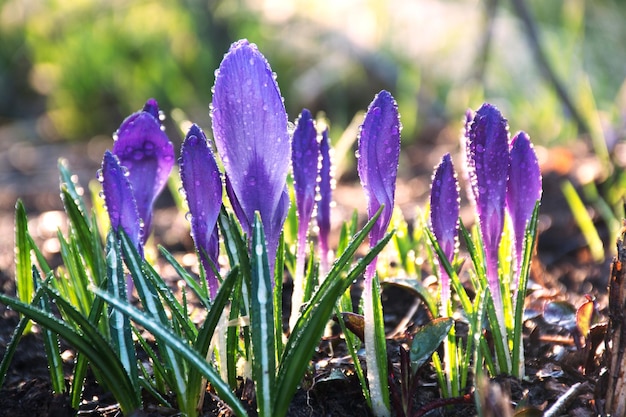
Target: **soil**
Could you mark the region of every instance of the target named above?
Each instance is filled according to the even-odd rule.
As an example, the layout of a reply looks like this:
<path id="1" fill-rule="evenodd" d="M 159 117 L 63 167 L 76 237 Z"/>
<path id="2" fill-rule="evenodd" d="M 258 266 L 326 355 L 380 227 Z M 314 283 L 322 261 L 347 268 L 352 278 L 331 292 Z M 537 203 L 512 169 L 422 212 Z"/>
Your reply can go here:
<path id="1" fill-rule="evenodd" d="M 487 382 L 490 395 L 484 399 L 485 409 L 494 411 L 491 415 L 510 415 L 511 408 L 534 410 L 522 415 L 538 415 L 552 406 L 571 387 L 579 383 L 576 395 L 555 415 L 586 416 L 596 415 L 594 392 L 601 367 L 601 349 L 590 351 L 591 337 L 583 348 L 571 330 L 546 322 L 542 314 L 543 306 L 549 301 L 563 301 L 577 307 L 586 300 L 585 294 L 595 298 L 598 322 L 606 322 L 607 290 L 609 262 L 598 264 L 593 262 L 582 236 L 576 227 L 560 191 L 560 182 L 565 177 L 576 179 L 575 167 L 593 157 L 584 148 L 571 150 L 542 150 L 550 155 L 543 156 L 544 188 L 539 237 L 528 301 L 528 319 L 525 324 L 526 379 L 522 380 L 503 376 Z M 313 360 L 312 371 L 306 376 L 291 405 L 288 416 L 371 416 L 362 396 L 358 381 L 341 345 L 341 338 L 336 335 L 322 341 Z M 0 236 L 13 236 L 13 206 L 17 197 L 23 198 L 29 211 L 30 227 L 47 255 L 53 260 L 59 256 L 53 240 L 57 225 L 63 225 L 56 185 L 56 168 L 53 164 L 33 171 L 15 163 L 0 174 Z M 68 395 L 52 395 L 45 355 L 39 335 L 35 332 L 22 338 L 4 385 L 0 390 L 0 417 L 71 416 L 78 412 L 70 408 Z M 413 294 L 394 286 L 384 286 L 382 295 L 392 374 L 396 385 L 401 346 L 405 346 L 414 332 L 430 320 L 425 307 Z M 409 218 L 426 199 L 431 170 L 443 153 L 456 149 L 452 139 L 443 138 L 440 145 L 425 143 L 406 149 L 406 168 L 398 185 L 397 204 Z M 418 371 L 418 387 L 414 393 L 413 415 L 446 416 L 474 415 L 473 398 L 458 399 L 457 403 L 445 406 L 441 401 L 433 368 L 428 364 Z M 189 252 L 193 246 L 184 226 L 184 217 L 169 207 L 170 201 L 161 198 L 155 217 L 155 236 L 173 252 Z M 88 378 L 78 416 L 112 416 L 120 414 L 114 399 L 92 379 Z M 86 154 L 100 154 L 105 142 L 89 144 L 96 151 L 64 146 L 58 149 L 58 154 L 70 156 L 70 164 L 85 184 L 93 176 L 99 160 L 80 157 Z M 338 219 L 347 218 L 355 207 L 364 207 L 362 192 L 348 181 L 343 181 L 335 192 L 337 203 L 335 214 Z M 0 244 L 0 291 L 14 295 L 12 238 L 5 238 Z M 17 313 L 0 304 L 0 355 L 2 355 L 18 320 Z M 213 395 L 206 395 L 203 416 L 227 415 L 223 406 Z M 143 416 L 176 415 L 176 411 L 167 409 L 147 400 Z M 243 384 L 239 393 L 254 414 L 253 395 L 249 385 Z M 608 233 L 602 223 L 597 223 L 607 246 L 607 260 L 612 256 L 614 245 L 608 242 Z M 603 326 L 596 326 L 596 339 L 602 340 Z M 71 363 L 71 348 L 62 346 L 67 352 L 69 370 Z M 55 153 L 55 148 L 35 152 Z M 468 211 L 462 216 L 472 221 Z"/>

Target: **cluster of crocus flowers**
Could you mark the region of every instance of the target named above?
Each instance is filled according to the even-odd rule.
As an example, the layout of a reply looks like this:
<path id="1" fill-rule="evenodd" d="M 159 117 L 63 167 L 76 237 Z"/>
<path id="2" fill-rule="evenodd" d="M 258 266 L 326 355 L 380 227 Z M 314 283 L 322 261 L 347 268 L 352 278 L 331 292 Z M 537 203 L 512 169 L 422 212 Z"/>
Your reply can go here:
<path id="1" fill-rule="evenodd" d="M 327 129 L 319 141 L 313 118 L 309 110 L 303 110 L 291 139 L 288 128 L 288 118 L 275 76 L 267 61 L 254 44 L 242 40 L 232 44 L 216 73 L 211 110 L 214 143 L 224 167 L 224 174 L 220 172 L 212 144 L 197 124 L 191 127 L 182 146 L 179 161 L 182 184 L 188 202 L 192 236 L 207 280 L 211 298 L 216 295 L 218 288 L 217 276 L 219 245 L 217 221 L 222 204 L 222 190 L 225 184 L 226 194 L 244 232 L 250 237 L 256 212 L 260 216 L 266 237 L 270 271 L 274 271 L 274 263 L 279 240 L 290 203 L 286 180 L 290 167 L 293 171 L 297 209 L 299 217 L 298 248 L 299 253 L 297 271 L 303 275 L 307 233 L 314 209 L 317 204 L 321 250 L 327 255 L 332 183 Z M 123 228 L 141 252 L 149 232 L 152 219 L 152 205 L 165 184 L 174 162 L 174 150 L 162 127 L 157 102 L 150 99 L 142 110 L 128 117 L 117 132 L 112 152 L 105 153 L 101 174 L 107 209 L 114 229 Z"/>
<path id="2" fill-rule="evenodd" d="M 518 273 L 523 261 L 524 245 L 527 225 L 541 196 L 542 182 L 538 161 L 528 135 L 520 131 L 509 141 L 508 123 L 496 107 L 486 103 L 474 114 L 468 112 L 463 140 L 465 145 L 465 157 L 470 188 L 469 196 L 475 207 L 485 258 L 485 271 L 498 318 L 502 336 L 506 337 L 499 272 L 499 251 L 505 224 L 506 212 L 512 221 L 515 251 L 514 260 Z M 436 170 L 433 179 L 431 195 L 431 227 L 448 261 L 452 261 L 458 237 L 458 216 L 459 210 L 458 185 L 449 155 L 446 155 Z M 449 281 L 446 272 L 441 271 L 441 303 L 447 303 L 450 296 Z M 513 282 L 511 287 L 516 288 L 518 283 Z"/>

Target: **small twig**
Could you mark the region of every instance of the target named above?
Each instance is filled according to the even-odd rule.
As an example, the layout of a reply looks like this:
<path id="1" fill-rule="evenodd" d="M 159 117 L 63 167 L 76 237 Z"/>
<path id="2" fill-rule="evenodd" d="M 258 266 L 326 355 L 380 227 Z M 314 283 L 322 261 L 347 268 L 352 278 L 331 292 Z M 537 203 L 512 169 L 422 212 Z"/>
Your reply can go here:
<path id="1" fill-rule="evenodd" d="M 560 414 L 563 410 L 574 398 L 581 390 L 583 386 L 583 384 L 579 382 L 570 387 L 544 414 L 544 417 L 555 417 Z"/>

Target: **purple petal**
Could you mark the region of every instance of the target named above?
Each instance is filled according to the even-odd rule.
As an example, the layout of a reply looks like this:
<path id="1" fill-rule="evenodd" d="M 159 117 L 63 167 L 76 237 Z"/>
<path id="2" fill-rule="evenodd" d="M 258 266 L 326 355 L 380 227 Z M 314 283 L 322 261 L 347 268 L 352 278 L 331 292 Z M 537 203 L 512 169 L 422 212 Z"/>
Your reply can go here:
<path id="1" fill-rule="evenodd" d="M 277 218 L 275 214 L 282 209 L 284 192 L 290 157 L 290 147 L 286 113 L 280 92 L 269 64 L 255 46 L 246 40 L 241 40 L 233 44 L 223 60 L 217 72 L 211 113 L 216 144 L 230 182 L 232 191 L 240 205 L 242 213 L 246 216 L 248 225 L 253 223 L 255 211 L 259 211 L 269 243 L 278 242 L 284 218 Z M 268 248 L 270 258 L 275 254 L 276 248 Z"/>
<path id="2" fill-rule="evenodd" d="M 393 210 L 397 172 L 400 148 L 400 131 L 401 127 L 397 105 L 391 94 L 383 90 L 375 98 L 369 107 L 359 133 L 358 148 L 358 173 L 368 201 L 368 214 L 370 219 L 384 203 L 385 207 L 378 220 L 370 233 L 370 245 L 375 245 L 383 236 L 389 224 Z"/>
<path id="3" fill-rule="evenodd" d="M 488 251 L 497 253 L 503 229 L 507 179 L 509 174 L 509 160 L 508 127 L 507 122 L 496 107 L 485 103 L 476 113 L 472 121 L 468 123 L 466 148 L 468 172 L 472 191 L 478 214 L 484 243 Z"/>
<path id="4" fill-rule="evenodd" d="M 113 147 L 113 152 L 119 159 L 120 163 L 128 169 L 130 182 L 133 188 L 139 214 L 144 223 L 145 234 L 142 239 L 147 239 L 150 230 L 153 204 L 157 197 L 164 187 L 174 163 L 174 150 L 172 144 L 161 127 L 158 106 L 154 99 L 149 99 L 143 110 L 133 114 L 124 120 L 117 133 L 117 138 Z"/>
<path id="5" fill-rule="evenodd" d="M 226 173 L 224 177 L 225 183 L 225 189 L 232 208 L 241 226 L 243 231 L 249 236 L 251 232 L 251 226 L 248 222 L 248 219 L 244 212 L 238 199 L 233 189 L 232 184 L 227 173 Z"/>
<path id="6" fill-rule="evenodd" d="M 191 216 L 191 223 L 192 235 L 207 277 L 211 297 L 214 298 L 217 293 L 218 282 L 210 263 L 217 265 L 219 246 L 213 236 L 216 231 L 216 225 L 222 202 L 222 185 L 220 173 L 214 156 L 207 142 L 206 136 L 198 126 L 194 124 L 189 131 L 181 149 L 180 168 L 181 179 L 186 196 Z"/>
<path id="7" fill-rule="evenodd" d="M 536 202 L 541 199 L 542 189 L 542 180 L 538 160 L 529 137 L 525 132 L 520 132 L 511 140 L 510 161 L 511 168 L 508 181 L 507 194 L 506 198 L 508 210 L 513 222 L 515 241 L 516 256 L 519 267 L 523 254 L 523 245 L 527 223 L 530 219 L 534 210 Z"/>
<path id="8" fill-rule="evenodd" d="M 432 229 L 435 236 L 448 260 L 452 261 L 456 247 L 458 238 L 459 216 L 459 188 L 453 164 L 449 153 L 444 155 L 433 176 L 430 203 L 430 213 Z"/>
<path id="9" fill-rule="evenodd" d="M 430 208 L 431 227 L 438 242 L 448 261 L 452 262 L 458 239 L 459 215 L 459 209 L 460 205 L 459 196 L 459 187 L 450 154 L 445 154 L 437 167 L 433 176 L 431 189 Z M 443 267 L 440 266 L 442 311 L 443 315 L 448 315 L 447 303 L 450 298 L 450 287 L 449 276 Z"/>
<path id="10" fill-rule="evenodd" d="M 319 190 L 319 199 L 317 203 L 317 223 L 319 230 L 319 235 L 320 255 L 322 260 L 326 260 L 329 249 L 329 243 L 328 243 L 331 225 L 330 215 L 330 211 L 332 199 L 332 176 L 331 169 L 330 146 L 328 134 L 328 127 L 322 133 L 321 140 L 319 144 L 320 159 L 319 178 L 318 184 Z"/>
<path id="11" fill-rule="evenodd" d="M 101 169 L 99 177 L 102 183 L 104 198 L 112 229 L 117 232 L 121 228 L 129 237 L 141 255 L 144 253 L 140 242 L 141 238 L 141 223 L 133 193 L 132 187 L 129 181 L 125 167 L 121 166 L 119 160 L 114 154 L 107 150 L 104 155 Z"/>
<path id="12" fill-rule="evenodd" d="M 316 186 L 318 169 L 318 162 L 319 146 L 317 142 L 317 131 L 311 113 L 305 108 L 301 114 L 297 122 L 292 141 L 292 161 L 294 182 L 294 186 L 299 222 L 299 233 L 308 229 L 309 224 L 315 203 Z"/>
<path id="13" fill-rule="evenodd" d="M 480 229 L 485 251 L 486 273 L 496 310 L 502 316 L 502 296 L 500 291 L 498 271 L 498 252 L 504 225 L 504 217 L 506 194 L 506 187 L 510 168 L 509 163 L 508 124 L 497 108 L 489 104 L 484 104 L 475 114 L 473 120 L 468 117 L 466 127 L 466 153 L 468 174 L 479 222 Z M 498 317 L 504 334 L 504 321 L 503 317 Z"/>

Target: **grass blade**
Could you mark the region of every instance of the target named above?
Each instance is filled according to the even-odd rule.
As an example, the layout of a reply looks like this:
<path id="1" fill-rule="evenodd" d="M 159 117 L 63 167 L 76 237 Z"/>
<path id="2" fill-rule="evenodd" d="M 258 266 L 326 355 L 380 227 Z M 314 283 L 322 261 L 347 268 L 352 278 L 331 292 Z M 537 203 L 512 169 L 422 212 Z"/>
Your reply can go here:
<path id="1" fill-rule="evenodd" d="M 134 411 L 141 408 L 141 399 L 134 395 L 133 387 L 121 363 L 108 343 L 98 334 L 96 329 L 88 323 L 86 319 L 80 323 L 86 327 L 81 326 L 81 332 L 51 314 L 0 293 L 0 301 L 32 320 L 38 323 L 43 327 L 57 334 L 76 349 L 87 357 L 94 368 L 98 369 L 104 383 L 119 403 L 123 413 L 129 415 Z M 57 303 L 64 302 L 64 308 L 68 308 L 76 314 L 70 314 L 75 317 L 82 315 L 47 288 L 46 291 Z"/>
<path id="2" fill-rule="evenodd" d="M 351 263 L 354 255 L 358 248 L 368 235 L 369 231 L 380 214 L 380 210 L 359 233 L 355 235 L 340 257 L 333 265 L 327 277 L 313 296 L 297 322 L 289 338 L 279 365 L 279 369 L 276 379 L 276 391 L 282 394 L 275 399 L 274 416 L 283 417 L 287 411 L 290 401 L 307 368 L 313 353 L 324 331 L 326 324 L 330 317 L 340 296 L 347 290 L 357 276 L 363 273 L 368 263 L 372 261 L 392 237 L 391 233 L 387 235 L 363 258 L 344 277 L 344 272 Z"/>
<path id="3" fill-rule="evenodd" d="M 59 347 L 59 339 L 57 334 L 45 328 L 43 330 L 43 343 L 46 354 L 53 392 L 56 394 L 64 393 L 66 391 L 63 364 Z M 39 299 L 37 303 L 40 309 L 52 315 L 50 307 L 50 301 L 47 295 L 43 294 Z M 32 272 L 32 277 L 35 289 L 38 291 L 41 286 L 41 278 L 36 268 L 33 265 Z M 48 279 L 52 276 L 51 274 Z"/>
<path id="4" fill-rule="evenodd" d="M 139 387 L 136 352 L 134 346 L 130 322 L 127 316 L 126 316 L 114 308 L 108 307 L 109 326 L 109 330 L 113 347 L 118 355 L 133 385 L 136 392 L 139 393 Z M 107 237 L 106 257 L 107 262 L 108 291 L 120 299 L 127 299 L 126 282 L 119 245 L 114 233 L 110 232 Z"/>
<path id="5" fill-rule="evenodd" d="M 220 377 L 216 370 L 197 352 L 188 345 L 187 341 L 183 340 L 177 335 L 167 328 L 163 327 L 159 319 L 148 315 L 132 306 L 125 301 L 114 298 L 113 296 L 97 288 L 93 288 L 96 295 L 102 298 L 108 303 L 121 311 L 150 332 L 165 345 L 189 362 L 192 367 L 196 367 L 211 384 L 221 399 L 232 408 L 236 415 L 243 416 L 247 415 L 246 412 L 238 398 L 231 392 L 229 387 Z"/>
<path id="6" fill-rule="evenodd" d="M 15 255 L 16 287 L 18 299 L 24 303 L 30 303 L 34 292 L 34 285 L 31 274 L 31 262 L 29 237 L 26 211 L 22 202 L 18 201 L 16 205 L 15 220 Z M 29 332 L 31 325 L 28 325 L 24 330 L 25 334 Z"/>

